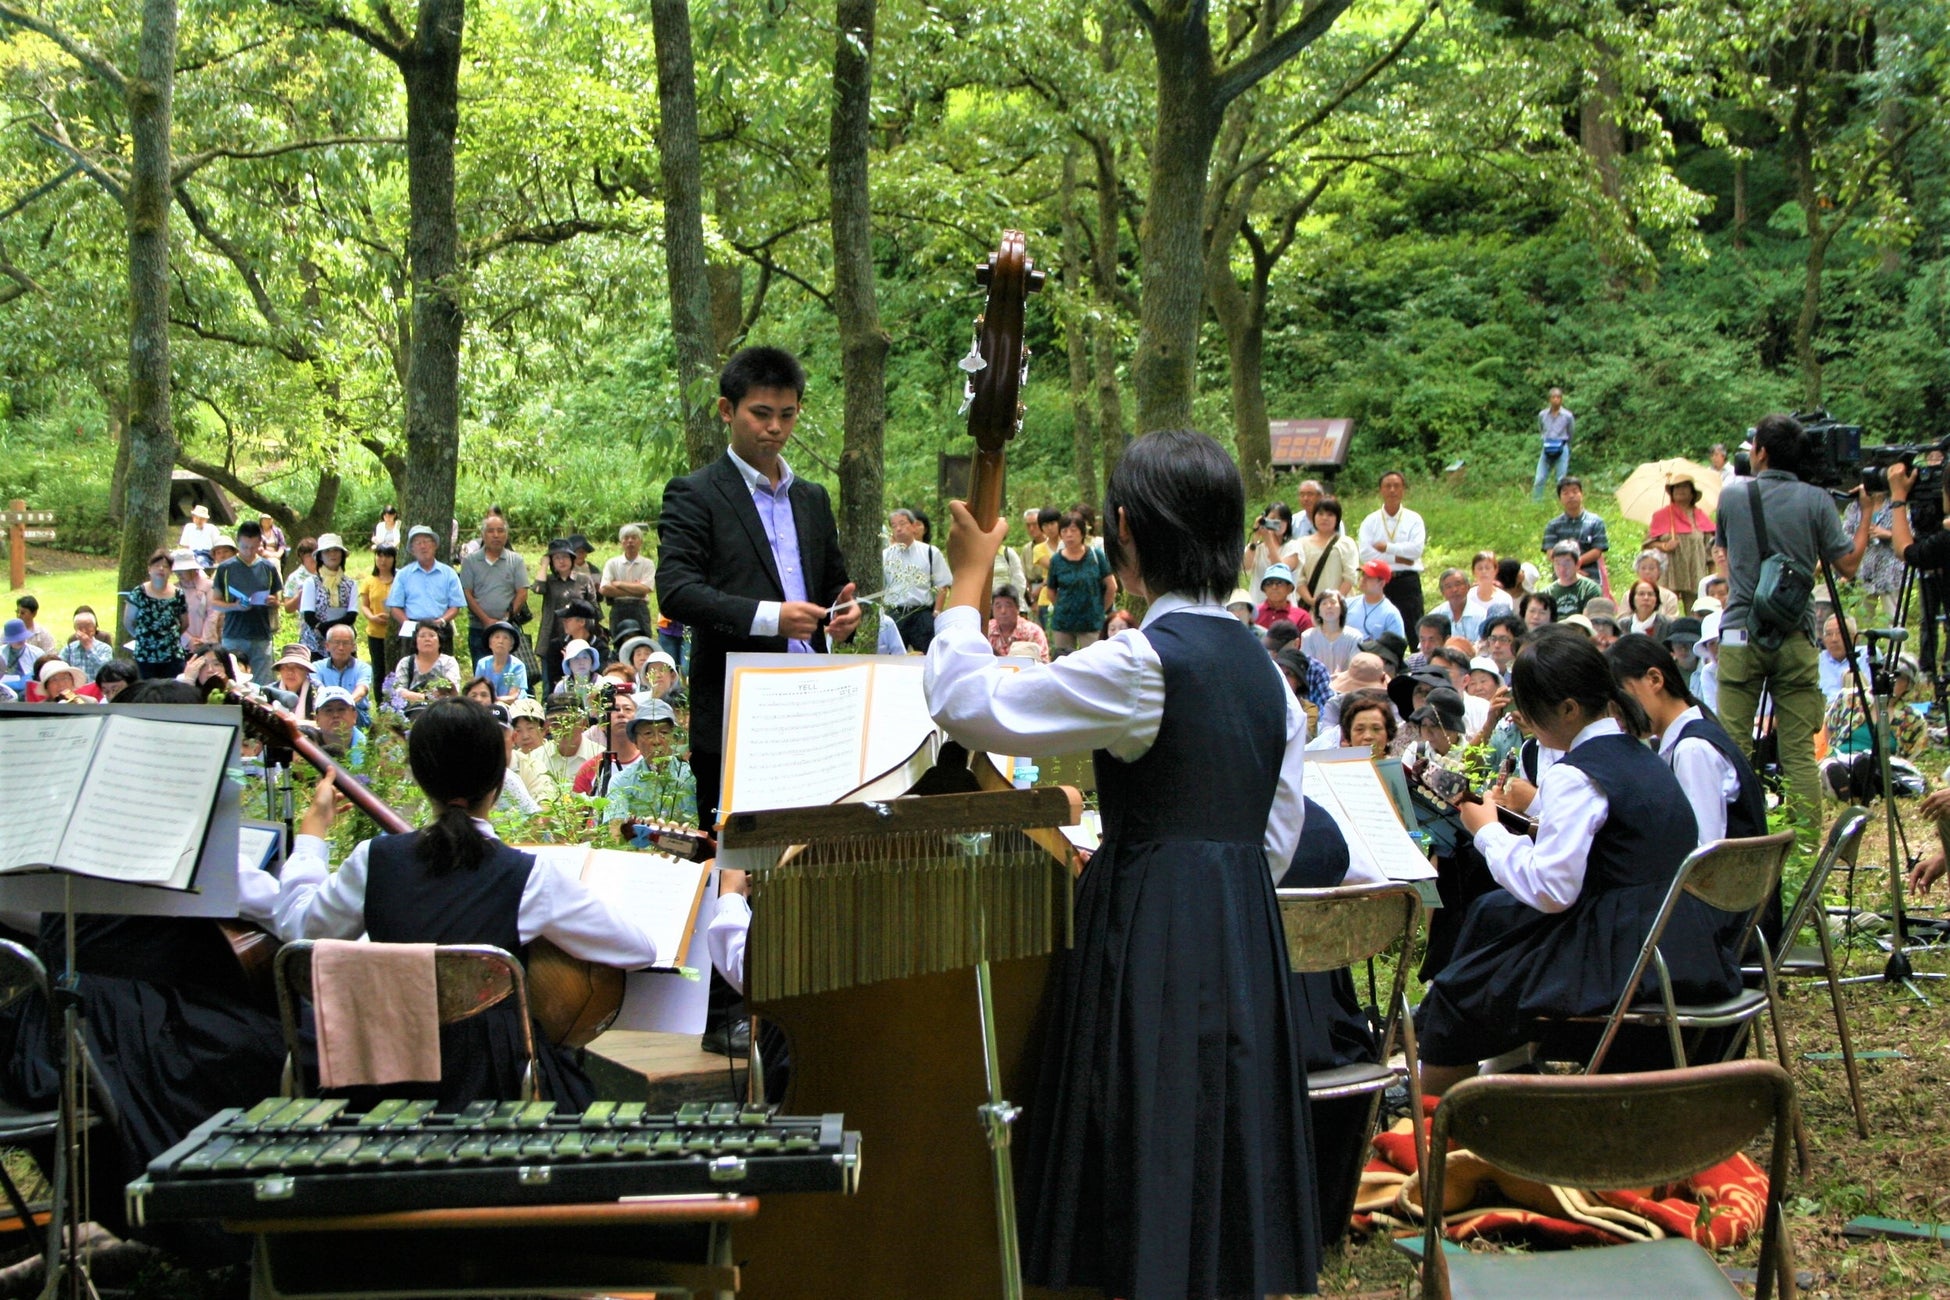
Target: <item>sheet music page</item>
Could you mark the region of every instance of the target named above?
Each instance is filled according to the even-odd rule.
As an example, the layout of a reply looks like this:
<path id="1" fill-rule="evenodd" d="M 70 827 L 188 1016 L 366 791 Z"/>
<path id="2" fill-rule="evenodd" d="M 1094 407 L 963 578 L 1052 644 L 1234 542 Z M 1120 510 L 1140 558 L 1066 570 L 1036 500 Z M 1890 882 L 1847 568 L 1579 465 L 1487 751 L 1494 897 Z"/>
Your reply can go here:
<path id="1" fill-rule="evenodd" d="M 1336 793 L 1322 779 L 1308 779 L 1306 795 L 1322 807 L 1341 830 L 1350 856 L 1349 876 L 1364 880 L 1387 879 L 1386 875 L 1366 843 L 1359 823 L 1347 812 Z M 1320 769 L 1310 764 L 1307 770 L 1310 776 Z"/>
<path id="2" fill-rule="evenodd" d="M 754 667 L 733 670 L 721 812 L 746 811 L 831 803 L 866 779 L 866 719 L 874 669 L 873 664 L 800 668 Z M 887 759 L 890 765 L 905 755 L 896 752 Z"/>
<path id="3" fill-rule="evenodd" d="M 190 886 L 216 795 L 236 736 L 233 727 L 193 722 L 160 721 L 123 715 L 110 718 L 62 846 L 58 865 L 74 872 L 117 881 L 182 889 Z"/>
<path id="4" fill-rule="evenodd" d="M 582 875 L 583 882 L 616 912 L 631 919 L 655 941 L 660 965 L 677 965 L 686 946 L 686 933 L 697 911 L 702 882 L 712 869 L 708 863 L 688 863 L 662 854 L 620 850 L 592 849 Z"/>
<path id="5" fill-rule="evenodd" d="M 251 870 L 269 870 L 274 856 L 281 846 L 282 826 L 244 823 L 238 829 L 238 867 L 240 872 Z"/>
<path id="6" fill-rule="evenodd" d="M 1341 825 L 1354 827 L 1381 873 L 1391 880 L 1404 881 L 1432 878 L 1435 870 L 1410 837 L 1380 777 L 1369 760 L 1339 762 L 1321 761 L 1309 763 L 1309 791 L 1318 802 L 1326 803 L 1318 792 L 1323 788 L 1330 793 L 1348 820 Z M 1350 831 L 1350 848 L 1357 835 Z"/>
<path id="7" fill-rule="evenodd" d="M 32 718 L 10 714 L 0 734 L 0 810 L 0 871 L 56 865 L 63 836 L 76 805 L 98 737 L 108 718 L 59 715 Z"/>
<path id="8" fill-rule="evenodd" d="M 929 711 L 924 690 L 925 656 L 875 657 L 870 699 L 866 720 L 866 754 L 862 781 L 899 765 L 929 738 L 939 734 Z"/>

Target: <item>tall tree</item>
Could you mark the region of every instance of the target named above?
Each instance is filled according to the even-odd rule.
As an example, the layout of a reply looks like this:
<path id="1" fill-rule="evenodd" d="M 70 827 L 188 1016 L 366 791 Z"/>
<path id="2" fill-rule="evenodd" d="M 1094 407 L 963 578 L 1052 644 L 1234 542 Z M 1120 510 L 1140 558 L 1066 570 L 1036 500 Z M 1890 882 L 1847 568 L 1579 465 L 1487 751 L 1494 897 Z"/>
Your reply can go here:
<path id="1" fill-rule="evenodd" d="M 844 399 L 842 450 L 839 465 L 841 546 L 849 571 L 862 583 L 878 574 L 883 497 L 886 357 L 891 343 L 880 321 L 874 278 L 869 171 L 872 118 L 872 66 L 878 0 L 837 0 L 828 163 L 835 307 L 840 334 Z"/>
<path id="2" fill-rule="evenodd" d="M 276 0 L 310 23 L 355 37 L 394 64 L 401 77 L 406 99 L 406 143 L 410 218 L 407 243 L 412 298 L 410 339 L 405 380 L 406 490 L 402 508 L 408 521 L 431 525 L 444 552 L 454 518 L 459 445 L 459 367 L 465 314 L 460 300 L 461 248 L 455 201 L 455 157 L 459 120 L 459 83 L 466 0 L 420 0 L 414 31 L 408 32 L 386 3 L 374 5 L 372 24 L 346 14 L 335 0 Z"/>
<path id="3" fill-rule="evenodd" d="M 660 120 L 657 134 L 663 205 L 663 235 L 672 331 L 689 462 L 699 470 L 721 454 L 722 438 L 709 400 L 717 353 L 714 341 L 712 284 L 708 274 L 703 225 L 703 179 L 694 65 L 688 0 L 652 0 Z"/>
<path id="4" fill-rule="evenodd" d="M 1140 250 L 1142 291 L 1133 377 L 1137 395 L 1139 432 L 1192 425 L 1195 363 L 1205 284 L 1204 232 L 1208 169 L 1225 113 L 1235 100 L 1326 33 L 1352 0 L 1312 0 L 1288 23 L 1289 0 L 1263 0 L 1247 12 L 1227 46 L 1251 51 L 1223 64 L 1214 47 L 1210 0 L 1127 0 L 1151 39 L 1156 71 L 1156 112 Z M 1249 39 L 1255 30 L 1267 33 L 1261 39 Z"/>
<path id="5" fill-rule="evenodd" d="M 177 36 L 176 0 L 144 0 L 136 74 L 126 84 L 132 164 L 126 201 L 129 235 L 130 310 L 128 460 L 125 474 L 118 585 L 128 591 L 143 583 L 149 555 L 166 535 L 171 474 L 178 446 L 172 413 L 169 332 L 169 217 L 171 205 L 171 131 Z"/>

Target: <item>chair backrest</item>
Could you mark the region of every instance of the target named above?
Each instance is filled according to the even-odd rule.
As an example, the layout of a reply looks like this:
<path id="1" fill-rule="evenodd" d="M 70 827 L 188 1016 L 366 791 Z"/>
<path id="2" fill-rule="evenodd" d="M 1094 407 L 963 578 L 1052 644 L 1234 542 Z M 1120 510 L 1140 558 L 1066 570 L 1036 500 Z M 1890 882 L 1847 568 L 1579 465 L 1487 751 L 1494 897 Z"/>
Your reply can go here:
<path id="1" fill-rule="evenodd" d="M 1429 1150 L 1444 1153 L 1452 1143 L 1519 1177 L 1561 1185 L 1592 1188 L 1644 1187 L 1677 1180 L 1706 1169 L 1740 1151 L 1772 1123 L 1773 1135 L 1757 1294 L 1766 1298 L 1772 1280 L 1780 1279 L 1784 1295 L 1792 1293 L 1792 1267 L 1786 1240 L 1779 1233 L 1780 1206 L 1786 1185 L 1796 1096 L 1789 1075 L 1774 1062 L 1741 1061 L 1639 1074 L 1568 1076 L 1484 1076 L 1463 1081 L 1442 1097 L 1433 1122 Z M 1429 1293 L 1447 1295 L 1439 1238 L 1442 1215 L 1428 1215 L 1424 1267 L 1439 1276 Z M 1446 1164 L 1433 1159 L 1425 1206 L 1441 1206 Z"/>
<path id="2" fill-rule="evenodd" d="M 50 985 L 44 965 L 36 954 L 24 946 L 12 941 L 0 940 L 0 1009 L 10 1006 L 26 994 L 38 992 L 43 999 L 50 998 Z"/>
<path id="3" fill-rule="evenodd" d="M 1337 970 L 1374 957 L 1398 941 L 1400 948 L 1390 994 L 1383 1015 L 1381 1050 L 1383 1062 L 1394 1052 L 1396 1034 L 1405 1005 L 1406 975 L 1414 965 L 1415 933 L 1422 915 L 1421 897 L 1412 885 L 1394 883 L 1276 891 L 1292 970 L 1301 973 Z"/>
<path id="4" fill-rule="evenodd" d="M 1690 870 L 1683 875 L 1684 890 L 1714 907 L 1734 914 L 1757 912 L 1776 891 L 1786 857 L 1797 841 L 1792 830 L 1764 837 L 1720 840 L 1700 847 L 1690 858 Z"/>
<path id="5" fill-rule="evenodd" d="M 1859 806 L 1851 806 L 1843 811 L 1831 824 L 1821 852 L 1784 919 L 1779 946 L 1782 953 L 1787 951 L 1821 902 L 1827 879 L 1837 865 L 1844 862 L 1854 866 L 1870 817 L 1868 810 Z"/>
<path id="6" fill-rule="evenodd" d="M 525 1090 L 532 1093 L 536 1077 L 536 1055 L 524 970 L 519 960 L 502 948 L 484 945 L 441 945 L 435 948 L 435 978 L 438 1021 L 443 1025 L 464 1021 L 512 998 L 518 1011 L 524 1053 L 528 1064 Z M 300 1002 L 311 997 L 313 942 L 303 940 L 285 944 L 278 952 L 275 969 L 280 1018 L 287 1049 L 287 1088 L 295 1095 L 304 1095 L 296 1067 Z"/>

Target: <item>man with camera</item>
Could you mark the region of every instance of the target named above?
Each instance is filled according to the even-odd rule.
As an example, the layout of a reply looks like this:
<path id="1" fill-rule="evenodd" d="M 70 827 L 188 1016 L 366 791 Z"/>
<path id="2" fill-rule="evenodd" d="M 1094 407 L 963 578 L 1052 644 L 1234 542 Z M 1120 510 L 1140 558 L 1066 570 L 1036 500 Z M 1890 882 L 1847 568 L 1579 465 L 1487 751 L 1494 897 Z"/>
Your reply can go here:
<path id="1" fill-rule="evenodd" d="M 1944 507 L 1941 517 L 1950 517 L 1950 481 L 1939 466 L 1920 468 L 1900 461 L 1887 467 L 1893 548 L 1903 561 L 1923 575 L 1950 569 L 1950 532 L 1938 527 L 1921 539 L 1916 538 L 1910 512 L 1912 492 L 1933 468 Z M 1935 820 L 1940 843 L 1950 850 L 1950 791 L 1935 791 L 1923 800 L 1920 811 Z M 1946 852 L 1939 852 L 1919 862 L 1907 879 L 1911 891 L 1925 892 L 1946 872 Z M 1925 610 L 1926 625 L 1931 611 Z"/>
<path id="2" fill-rule="evenodd" d="M 1790 804 L 1804 841 L 1821 833 L 1820 791 L 1813 738 L 1822 724 L 1825 703 L 1820 683 L 1813 594 L 1820 562 L 1845 578 L 1854 575 L 1870 541 L 1867 510 L 1852 541 L 1843 530 L 1830 493 L 1797 477 L 1808 455 L 1808 440 L 1800 422 L 1785 414 L 1769 414 L 1754 427 L 1753 476 L 1725 486 L 1717 508 L 1717 535 L 1727 551 L 1732 582 L 1721 619 L 1719 712 L 1730 736 L 1750 747 L 1762 692 L 1771 695 L 1779 759 Z"/>

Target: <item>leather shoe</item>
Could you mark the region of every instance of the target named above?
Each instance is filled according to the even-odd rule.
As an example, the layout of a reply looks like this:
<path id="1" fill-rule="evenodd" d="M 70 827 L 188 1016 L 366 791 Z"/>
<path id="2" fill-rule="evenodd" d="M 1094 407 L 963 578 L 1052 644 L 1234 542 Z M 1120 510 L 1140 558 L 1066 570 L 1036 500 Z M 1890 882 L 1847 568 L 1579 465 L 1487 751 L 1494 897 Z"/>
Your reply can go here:
<path id="1" fill-rule="evenodd" d="M 750 1023 L 748 1019 L 738 1019 L 703 1035 L 700 1045 L 703 1051 L 734 1057 L 748 1054 L 751 1046 Z"/>

